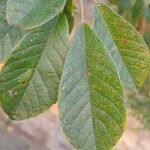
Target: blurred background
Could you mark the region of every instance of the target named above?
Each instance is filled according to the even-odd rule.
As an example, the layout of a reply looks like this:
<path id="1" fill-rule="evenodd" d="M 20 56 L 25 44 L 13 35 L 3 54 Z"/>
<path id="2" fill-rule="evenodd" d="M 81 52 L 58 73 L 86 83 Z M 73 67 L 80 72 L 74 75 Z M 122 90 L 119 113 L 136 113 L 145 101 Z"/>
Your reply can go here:
<path id="1" fill-rule="evenodd" d="M 13 122 L 5 115 L 0 108 L 0 150 L 72 150 L 74 149 L 67 141 L 60 126 L 59 121 L 57 103 L 48 111 L 34 118 L 22 121 L 17 122 Z M 140 88 L 138 94 L 128 91 L 125 92 L 126 99 L 125 104 L 128 110 L 127 122 L 124 134 L 123 135 L 118 144 L 114 148 L 114 150 L 150 150 L 150 74 L 141 89 Z M 144 38 L 146 42 L 150 48 L 150 0 L 97 0 L 99 2 L 105 2 L 109 5 L 133 25 L 137 30 Z M 81 22 L 81 18 L 80 5 L 79 0 L 74 0 L 74 6 L 72 15 L 75 19 L 72 18 L 70 22 L 70 26 L 74 25 L 70 37 L 70 41 L 74 34 L 76 28 Z M 92 24 L 92 6 L 93 0 L 84 0 L 84 12 L 86 22 Z"/>

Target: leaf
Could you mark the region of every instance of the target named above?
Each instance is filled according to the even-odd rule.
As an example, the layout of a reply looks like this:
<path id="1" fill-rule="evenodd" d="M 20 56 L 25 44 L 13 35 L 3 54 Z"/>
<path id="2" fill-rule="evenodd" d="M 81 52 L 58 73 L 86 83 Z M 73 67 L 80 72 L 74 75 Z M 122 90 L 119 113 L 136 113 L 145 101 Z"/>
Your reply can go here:
<path id="1" fill-rule="evenodd" d="M 145 3 L 144 5 L 144 0 L 136 0 L 136 1 L 135 5 L 131 8 L 130 13 L 131 11 L 131 17 L 129 18 L 129 22 L 134 25 L 136 25 L 137 22 L 138 24 L 140 20 L 144 13 L 144 7 Z"/>
<path id="2" fill-rule="evenodd" d="M 137 0 L 116 0 L 116 2 L 118 5 L 121 11 L 127 10 L 130 9 L 135 5 L 136 1 Z"/>
<path id="3" fill-rule="evenodd" d="M 63 9 L 65 5 L 66 1 L 66 0 L 28 0 L 8 0 L 7 4 L 7 8 L 6 13 L 9 24 L 18 24 L 22 27 L 26 29 L 32 29 L 40 26 L 52 19 L 60 13 Z"/>
<path id="4" fill-rule="evenodd" d="M 16 27 L 11 27 L 13 28 L 10 27 L 8 32 L 1 38 L 0 39 L 0 63 L 4 62 L 6 59 L 11 53 L 14 47 L 21 39 L 23 35 L 22 30 L 21 32 L 20 28 Z"/>
<path id="5" fill-rule="evenodd" d="M 146 5 L 145 8 L 144 14 L 147 21 L 148 22 L 150 23 L 150 1 L 149 4 Z"/>
<path id="6" fill-rule="evenodd" d="M 3 62 L 6 58 L 11 52 L 12 48 L 17 44 L 22 37 L 23 34 L 20 28 L 18 27 L 11 26 L 7 23 L 5 14 L 6 8 L 6 0 L 1 0 L 0 3 L 0 63 L 2 64 Z"/>
<path id="7" fill-rule="evenodd" d="M 109 0 L 110 5 L 111 4 L 113 4 L 117 5 L 119 10 L 118 10 L 114 7 L 113 6 L 113 10 L 118 11 L 121 16 L 122 16 L 129 22 L 136 27 L 137 27 L 140 20 L 144 13 L 144 0 Z"/>
<path id="8" fill-rule="evenodd" d="M 9 29 L 9 24 L 8 26 L 5 18 L 5 16 L 6 4 L 6 0 L 1 0 L 0 3 L 0 11 L 1 9 L 0 14 L 0 39 L 3 38 L 3 35 L 4 37 Z"/>
<path id="9" fill-rule="evenodd" d="M 73 18 L 74 7 L 73 0 L 67 0 L 66 5 L 64 9 L 64 13 L 67 18 L 69 25 L 69 32 L 71 32 L 73 28 L 74 24 L 74 16 Z"/>
<path id="10" fill-rule="evenodd" d="M 68 27 L 66 19 L 63 15 L 58 21 L 58 17 L 54 20 L 36 29 L 29 32 L 21 41 L 15 48 L 10 56 L 6 62 L 0 74 L 0 103 L 5 112 L 9 115 L 10 118 L 16 120 L 25 119 L 30 117 L 35 116 L 49 108 L 53 104 L 57 101 L 57 95 L 58 91 L 59 79 L 61 75 L 63 64 L 67 51 L 66 42 L 68 34 Z"/>
<path id="11" fill-rule="evenodd" d="M 76 149 L 81 150 L 107 150 L 111 148 L 117 142 L 121 135 L 124 129 L 125 118 L 126 114 L 123 99 L 123 90 L 112 62 L 109 56 L 106 52 L 105 48 L 101 42 L 99 42 L 96 36 L 92 30 L 85 24 L 83 24 L 77 30 L 72 44 L 67 56 L 61 80 L 60 85 L 58 101 L 59 102 L 60 118 L 64 131 L 70 141 Z"/>
<path id="12" fill-rule="evenodd" d="M 144 35 L 145 42 L 146 42 L 149 47 L 150 50 L 150 25 Z"/>
<path id="13" fill-rule="evenodd" d="M 105 4 L 101 4 L 95 7 L 94 16 L 95 19 L 94 24 L 94 29 L 100 41 L 103 42 L 117 70 L 120 79 L 125 89 L 140 87 L 143 83 L 147 76 L 148 76 L 150 68 L 150 55 L 148 47 L 145 43 L 142 37 L 137 32 L 131 24 L 130 24 L 109 7 L 104 5 Z"/>

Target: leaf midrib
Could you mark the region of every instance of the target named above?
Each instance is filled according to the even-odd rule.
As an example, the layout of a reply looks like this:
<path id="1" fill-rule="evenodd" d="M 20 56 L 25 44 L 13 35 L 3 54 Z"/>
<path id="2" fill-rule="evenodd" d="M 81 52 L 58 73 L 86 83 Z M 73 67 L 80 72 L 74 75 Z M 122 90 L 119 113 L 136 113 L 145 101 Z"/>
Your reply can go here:
<path id="1" fill-rule="evenodd" d="M 97 140 L 94 123 L 95 124 L 94 118 L 97 117 L 93 115 L 94 110 L 93 112 L 94 107 L 95 107 L 97 108 L 95 109 L 100 109 L 96 107 L 96 106 L 92 105 L 91 96 L 91 92 L 89 91 L 93 91 L 95 90 L 91 87 L 90 86 L 90 80 L 89 82 L 90 77 L 88 73 L 87 74 L 88 70 L 87 68 L 88 64 L 87 59 L 86 55 L 87 57 L 86 50 L 86 41 L 85 43 L 86 39 L 85 34 L 84 35 L 85 30 L 83 27 L 83 34 L 82 32 L 83 36 L 84 52 L 85 60 L 86 76 L 88 77 L 86 77 L 88 84 L 88 88 L 89 98 L 89 102 L 87 103 L 90 103 L 91 117 L 92 115 L 91 119 L 92 117 L 92 125 L 94 137 L 95 139 L 94 138 L 95 145 L 95 147 L 96 145 L 95 150 L 97 150 L 97 144 L 96 140 L 97 142 L 96 138 Z M 121 132 L 121 127 L 117 121 L 104 111 L 103 110 L 99 110 L 102 112 L 108 115 L 111 119 L 115 121 L 115 122 L 118 126 L 118 127 L 120 130 Z M 111 137 L 111 140 L 113 144 L 113 140 L 112 135 L 109 130 L 108 130 L 106 126 L 103 122 L 104 121 L 102 121 L 97 118 L 104 126 L 107 131 Z M 118 109 L 111 101 L 109 101 L 107 97 L 105 97 L 109 102 L 110 103 L 115 107 L 120 115 L 121 115 L 121 112 L 119 111 L 119 107 Z M 121 96 L 119 93 L 120 92 L 115 89 L 112 90 L 114 90 Z M 104 43 L 103 46 L 105 49 Z M 112 88 L 114 87 L 109 86 Z M 101 96 L 104 97 L 104 95 Z M 103 79 L 102 81 L 104 82 Z"/>
<path id="2" fill-rule="evenodd" d="M 85 30 L 83 26 L 82 37 L 83 35 L 83 43 L 84 47 L 83 45 L 84 49 L 84 57 L 85 61 L 84 59 L 85 64 L 86 72 L 85 70 L 86 74 L 87 81 L 88 85 L 87 83 L 88 87 L 89 102 L 87 103 L 90 103 L 90 108 L 91 114 L 92 118 L 91 116 L 92 124 L 93 131 L 94 137 L 94 144 L 95 142 L 94 147 L 95 149 L 94 150 L 98 149 L 96 148 L 97 146 L 96 147 L 97 143 L 96 140 L 96 136 L 94 124 L 93 109 L 91 103 L 92 105 L 91 98 L 90 85 L 89 87 L 90 83 L 89 80 L 89 76 L 87 72 L 88 72 L 87 66 L 88 66 L 87 58 L 86 55 L 87 57 L 86 48 L 86 44 L 85 40 L 86 42 L 85 34 Z"/>

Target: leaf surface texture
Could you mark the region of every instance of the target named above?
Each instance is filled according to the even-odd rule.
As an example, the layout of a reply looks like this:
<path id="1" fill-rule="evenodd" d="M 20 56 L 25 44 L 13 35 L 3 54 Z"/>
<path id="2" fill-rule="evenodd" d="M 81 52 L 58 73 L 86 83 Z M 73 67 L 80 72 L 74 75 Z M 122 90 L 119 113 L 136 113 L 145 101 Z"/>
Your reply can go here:
<path id="1" fill-rule="evenodd" d="M 65 16 L 61 16 L 56 18 L 52 21 L 36 29 L 29 32 L 22 40 L 19 44 L 14 50 L 4 65 L 0 74 L 0 102 L 2 107 L 11 119 L 15 119 L 18 120 L 27 118 L 38 115 L 47 109 L 58 100 L 57 99 L 59 81 L 62 71 L 64 60 L 66 55 L 67 49 L 66 43 L 68 35 L 68 25 Z"/>
<path id="2" fill-rule="evenodd" d="M 130 24 L 109 7 L 103 4 L 100 4 L 95 7 L 94 16 L 95 19 L 94 24 L 94 29 L 100 41 L 104 43 L 104 45 L 112 60 L 117 70 L 120 80 L 122 83 L 124 88 L 126 89 L 140 87 L 143 83 L 147 76 L 148 76 L 150 68 L 150 55 L 148 47 L 142 37 L 137 32 L 131 24 Z"/>
<path id="3" fill-rule="evenodd" d="M 105 48 L 102 43 L 100 43 L 95 34 L 86 24 L 82 24 L 77 30 L 72 44 L 67 56 L 61 80 L 59 92 L 59 101 L 60 119 L 65 133 L 70 141 L 75 147 L 76 149 L 83 150 L 101 150 L 99 149 L 107 150 L 111 148 L 118 140 L 122 134 L 124 127 L 125 120 L 126 116 L 125 108 L 123 100 L 123 94 L 122 87 L 119 80 L 116 72 L 112 62 L 105 50 Z"/>
<path id="4" fill-rule="evenodd" d="M 28 29 L 32 29 L 44 24 L 45 23 L 52 19 L 56 16 L 63 11 L 64 5 L 65 7 L 66 0 L 8 0 L 7 3 L 7 8 L 6 13 L 9 24 L 18 24 L 24 28 Z"/>

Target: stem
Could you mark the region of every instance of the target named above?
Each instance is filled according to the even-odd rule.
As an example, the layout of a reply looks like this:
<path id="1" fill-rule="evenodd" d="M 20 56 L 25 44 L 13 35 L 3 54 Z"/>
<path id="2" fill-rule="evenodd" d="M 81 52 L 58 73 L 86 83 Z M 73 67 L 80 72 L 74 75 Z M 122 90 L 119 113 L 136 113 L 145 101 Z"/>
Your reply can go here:
<path id="1" fill-rule="evenodd" d="M 81 10 L 81 16 L 82 24 L 84 21 L 84 9 L 83 4 L 83 0 L 80 0 Z"/>

